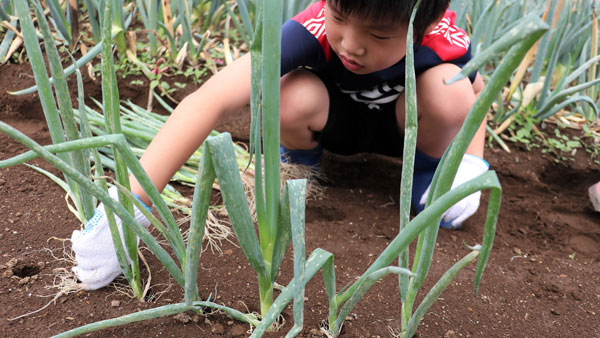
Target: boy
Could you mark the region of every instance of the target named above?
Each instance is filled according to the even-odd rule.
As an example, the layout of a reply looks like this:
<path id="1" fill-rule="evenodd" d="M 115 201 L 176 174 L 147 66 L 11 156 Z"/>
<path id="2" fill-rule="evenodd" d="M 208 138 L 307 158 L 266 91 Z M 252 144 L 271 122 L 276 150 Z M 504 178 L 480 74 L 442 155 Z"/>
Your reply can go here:
<path id="1" fill-rule="evenodd" d="M 415 0 L 322 0 L 314 3 L 282 26 L 281 91 L 281 132 L 282 156 L 291 162 L 318 166 L 323 148 L 344 155 L 362 152 L 373 152 L 393 156 L 402 156 L 404 120 L 404 61 L 408 23 Z M 463 31 L 454 25 L 455 14 L 448 10 L 449 0 L 423 1 L 418 11 L 414 25 L 419 120 L 412 204 L 417 211 L 423 210 L 432 176 L 441 156 L 460 128 L 476 97 L 483 87 L 483 82 L 477 74 L 451 85 L 445 85 L 444 81 L 455 75 L 470 58 L 469 39 Z M 220 119 L 248 104 L 250 95 L 250 58 L 247 54 L 226 67 L 180 103 L 143 155 L 140 162 L 160 192 L 175 172 L 200 145 Z M 103 209 L 101 204 L 94 218 L 88 222 L 83 232 L 74 231 L 72 239 L 77 265 L 73 269 L 85 289 L 96 289 L 108 284 L 122 271 L 117 261 Z M 488 170 L 488 164 L 482 159 L 485 130 L 485 121 L 478 131 L 459 167 L 453 187 L 475 177 Z M 461 200 L 444 214 L 443 226 L 455 228 L 478 209 L 480 192 Z M 136 180 L 131 180 L 132 191 L 146 204 L 150 202 Z M 146 226 L 150 223 L 136 210 L 136 219 Z"/>

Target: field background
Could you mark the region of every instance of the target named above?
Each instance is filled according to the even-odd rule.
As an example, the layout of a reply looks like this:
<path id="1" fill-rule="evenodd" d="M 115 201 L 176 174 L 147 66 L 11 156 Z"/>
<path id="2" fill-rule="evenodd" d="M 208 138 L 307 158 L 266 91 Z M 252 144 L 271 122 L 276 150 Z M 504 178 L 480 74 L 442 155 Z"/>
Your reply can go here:
<path id="1" fill-rule="evenodd" d="M 454 5 L 473 40 L 474 53 L 482 52 L 529 11 L 545 19 L 553 28 L 523 62 L 521 75 L 515 74 L 490 111 L 486 158 L 497 172 L 504 191 L 494 248 L 476 298 L 473 293 L 474 265 L 464 270 L 428 312 L 417 332 L 418 337 L 600 337 L 600 213 L 594 211 L 587 195 L 588 187 L 600 180 L 600 126 L 593 105 L 599 105 L 600 91 L 594 62 L 575 76 L 576 68 L 597 56 L 596 1 L 532 1 L 511 3 L 455 0 Z M 183 291 L 147 249 L 142 250 L 150 268 L 152 287 L 143 303 L 130 297 L 124 278 L 101 290 L 60 293 L 61 278 L 73 265 L 68 238 L 81 225 L 65 205 L 65 192 L 41 173 L 22 165 L 0 170 L 0 337 L 46 337 L 89 323 L 184 300 Z M 237 5 L 253 1 L 227 1 L 228 9 L 216 1 L 180 0 L 162 3 L 193 4 L 191 12 L 174 8 L 172 19 L 157 15 L 163 26 L 154 26 L 139 11 L 131 24 L 127 23 L 134 2 L 122 2 L 122 17 L 114 22 L 124 33 L 116 36 L 114 52 L 120 98 L 164 115 L 168 112 L 157 102 L 159 97 L 174 106 L 220 68 L 248 50 L 249 36 L 243 21 L 236 21 L 227 10 L 239 13 Z M 337 290 L 356 280 L 398 233 L 398 192 L 402 162 L 396 159 L 364 154 L 344 158 L 326 153 L 321 166 L 327 178 L 322 194 L 307 201 L 306 218 L 307 253 L 318 247 L 335 254 Z M 34 85 L 33 74 L 7 0 L 1 0 L 0 13 L 0 120 L 15 127 L 43 145 L 52 143 L 37 93 L 15 96 L 8 94 Z M 259 312 L 256 276 L 232 237 L 220 243 L 220 251 L 207 250 L 201 255 L 199 280 L 200 296 L 245 312 Z M 201 315 L 191 313 L 132 324 L 87 335 L 91 337 L 248 337 L 249 327 L 218 312 Z M 400 312 L 397 278 L 390 276 L 377 283 L 347 318 L 341 337 L 397 337 Z M 62 19 L 47 6 L 65 1 L 44 0 L 47 17 L 54 19 L 52 35 L 58 45 L 64 68 L 71 63 L 67 50 L 79 59 L 101 41 L 85 10 Z M 468 252 L 463 243 L 474 245 L 482 239 L 485 207 L 456 231 L 440 230 L 430 273 L 423 290 L 428 290 L 445 271 Z M 319 273 L 307 286 L 303 337 L 324 336 L 319 330 L 327 317 L 328 301 Z M 102 100 L 100 57 L 82 67 L 86 104 L 96 106 L 92 99 Z M 247 145 L 250 119 L 247 108 L 215 128 L 232 133 L 234 140 Z M 9 137 L 0 133 L 0 161 L 27 150 Z M 278 283 L 287 284 L 292 277 L 291 251 L 283 262 Z M 290 306 L 283 313 L 286 323 L 281 331 L 265 335 L 278 338 L 292 327 L 292 311 Z M 501 54 L 480 70 L 487 81 L 502 58 Z M 40 159 L 30 162 L 61 177 L 57 170 Z M 69 93 L 76 106 L 77 89 L 74 77 L 69 78 Z M 192 197 L 192 189 L 173 183 L 185 196 Z M 577 84 L 589 84 L 586 88 L 565 94 Z M 149 278 L 148 269 L 142 268 L 143 279 Z M 543 14 L 551 9 L 557 11 L 555 16 Z M 487 205 L 487 194 L 483 193 L 482 206 Z M 81 25 L 68 25 L 77 17 Z M 221 203 L 215 191 L 212 202 Z M 288 18 L 295 9 L 286 7 Z"/>
<path id="2" fill-rule="evenodd" d="M 480 298 L 473 295 L 473 267 L 467 268 L 432 307 L 418 331 L 419 337 L 600 337 L 600 214 L 593 211 L 586 189 L 600 177 L 600 168 L 582 151 L 575 160 L 557 163 L 552 155 L 543 154 L 537 149 L 529 151 L 514 146 L 510 155 L 497 147 L 487 147 L 486 158 L 498 173 L 504 190 L 494 249 L 480 289 Z M 0 256 L 0 337 L 46 337 L 80 325 L 182 300 L 183 292 L 150 254 L 146 254 L 152 271 L 152 294 L 157 300 L 140 303 L 110 287 L 91 292 L 82 291 L 62 296 L 42 311 L 15 321 L 10 319 L 38 309 L 47 304 L 58 291 L 50 287 L 57 282 L 55 268 L 69 269 L 73 264 L 62 260 L 64 246 L 69 250 L 70 245 L 59 240 L 69 238 L 72 231 L 80 226 L 65 205 L 63 191 L 46 177 L 25 166 L 0 169 L 0 218 L 2 222 Z M 307 201 L 307 251 L 319 246 L 334 253 L 339 289 L 359 275 L 397 233 L 399 176 L 401 165 L 398 160 L 368 155 L 341 157 L 325 154 L 323 168 L 330 179 L 322 197 Z M 225 241 L 222 245 L 223 254 L 205 252 L 201 258 L 200 297 L 217 294 L 217 301 L 242 310 L 259 311 L 256 278 L 237 247 Z M 89 337 L 228 337 L 247 336 L 248 327 L 219 313 L 201 317 L 187 314 L 182 317 L 148 321 L 93 333 Z M 43 115 L 35 94 L 17 97 L 8 96 L 4 91 L 22 88 L 33 83 L 28 65 L 1 65 L 0 70 L 1 103 L 0 118 L 28 134 L 43 145 L 50 142 Z M 398 329 L 399 307 L 396 278 L 389 276 L 379 283 L 361 301 L 343 330 L 342 337 L 390 337 L 389 328 Z M 431 276 L 426 288 L 467 251 L 461 242 L 472 244 L 480 241 L 484 214 L 480 211 L 457 231 L 440 231 Z M 317 277 L 308 284 L 304 337 L 319 336 L 318 327 L 327 315 L 327 300 L 321 278 Z M 231 131 L 237 140 L 247 140 L 248 112 L 241 112 L 217 128 Z M 120 91 L 136 102 L 145 100 L 148 88 L 134 86 L 127 79 L 120 81 Z M 7 158 L 24 151 L 24 147 L 4 135 L 0 135 L 0 158 Z M 282 268 L 281 284 L 290 280 L 291 261 L 289 252 Z M 86 91 L 92 96 L 99 83 L 86 78 Z M 291 308 L 283 312 L 288 322 L 282 333 L 291 327 Z M 37 159 L 36 164 L 56 174 L 56 169 Z M 481 205 L 486 205 L 485 193 Z"/>

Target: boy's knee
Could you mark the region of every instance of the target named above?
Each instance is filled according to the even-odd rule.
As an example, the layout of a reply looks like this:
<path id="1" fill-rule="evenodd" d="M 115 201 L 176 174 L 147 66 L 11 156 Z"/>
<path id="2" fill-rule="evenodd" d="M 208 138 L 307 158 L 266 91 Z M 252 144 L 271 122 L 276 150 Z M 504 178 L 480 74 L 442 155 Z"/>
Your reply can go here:
<path id="1" fill-rule="evenodd" d="M 283 76 L 281 80 L 281 124 L 285 124 L 296 121 L 299 119 L 311 119 L 312 116 L 319 115 L 320 112 L 327 113 L 329 105 L 329 99 L 326 87 L 318 77 L 309 71 L 305 70 L 297 70 Z"/>
<path id="2" fill-rule="evenodd" d="M 300 69 L 291 72 L 283 76 L 281 80 L 281 99 L 292 100 L 306 102 L 308 97 L 313 97 L 317 98 L 326 92 L 326 87 L 318 77 L 309 71 Z"/>
<path id="3" fill-rule="evenodd" d="M 420 116 L 428 116 L 447 126 L 461 125 L 468 114 L 476 98 L 474 88 L 469 79 L 464 79 L 449 85 L 445 83 L 461 70 L 458 66 L 451 64 L 442 64 L 421 74 L 417 80 L 419 104 L 418 110 Z"/>

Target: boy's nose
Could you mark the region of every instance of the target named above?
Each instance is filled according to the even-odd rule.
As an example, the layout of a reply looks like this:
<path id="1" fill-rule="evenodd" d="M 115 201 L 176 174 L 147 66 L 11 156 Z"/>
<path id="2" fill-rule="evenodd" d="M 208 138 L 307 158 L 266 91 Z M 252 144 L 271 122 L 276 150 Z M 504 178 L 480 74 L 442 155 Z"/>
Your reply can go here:
<path id="1" fill-rule="evenodd" d="M 361 56 L 365 53 L 365 49 L 360 42 L 360 40 L 353 33 L 347 33 L 342 38 L 341 45 L 344 51 L 351 56 Z"/>

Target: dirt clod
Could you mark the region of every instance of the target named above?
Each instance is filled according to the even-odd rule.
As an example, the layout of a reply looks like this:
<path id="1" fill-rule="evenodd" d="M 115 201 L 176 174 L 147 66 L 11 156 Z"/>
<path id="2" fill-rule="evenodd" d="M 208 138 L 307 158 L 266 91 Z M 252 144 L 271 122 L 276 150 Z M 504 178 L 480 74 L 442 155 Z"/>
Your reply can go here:
<path id="1" fill-rule="evenodd" d="M 585 295 L 583 291 L 579 289 L 575 289 L 571 291 L 571 295 L 575 300 L 580 301 L 584 299 Z"/>
<path id="2" fill-rule="evenodd" d="M 246 334 L 247 329 L 245 326 L 241 325 L 237 324 L 239 325 L 234 325 L 229 332 L 230 335 L 234 337 L 243 336 Z"/>
<path id="3" fill-rule="evenodd" d="M 322 330 L 320 329 L 313 329 L 309 331 L 311 332 L 309 333 L 311 333 L 313 337 L 321 337 L 325 336 Z"/>
<path id="4" fill-rule="evenodd" d="M 189 315 L 188 315 L 184 313 L 180 313 L 174 316 L 175 320 L 176 320 L 181 323 L 186 324 L 193 320 L 192 319 Z"/>
<path id="5" fill-rule="evenodd" d="M 225 333 L 225 330 L 223 325 L 219 323 L 215 323 L 211 328 L 211 332 L 214 334 L 221 335 Z"/>
<path id="6" fill-rule="evenodd" d="M 11 268 L 17 265 L 21 260 L 22 259 L 15 258 L 11 258 L 7 264 L 5 265 L 9 268 Z"/>

